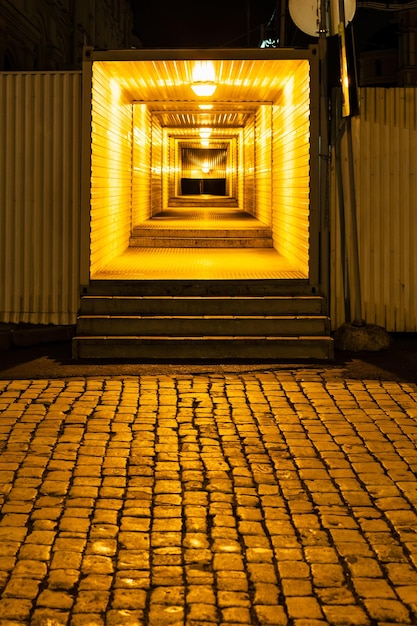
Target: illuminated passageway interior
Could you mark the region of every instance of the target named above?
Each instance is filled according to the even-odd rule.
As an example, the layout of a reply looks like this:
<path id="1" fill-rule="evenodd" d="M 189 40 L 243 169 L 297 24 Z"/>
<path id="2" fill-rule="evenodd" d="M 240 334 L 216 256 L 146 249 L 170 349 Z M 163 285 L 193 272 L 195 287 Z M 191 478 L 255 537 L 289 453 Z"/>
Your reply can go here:
<path id="1" fill-rule="evenodd" d="M 166 60 L 94 61 L 92 77 L 91 194 L 91 226 L 90 275 L 92 279 L 214 278 L 308 278 L 310 247 L 310 65 L 307 59 L 225 60 Z M 270 230 L 270 244 L 247 243 L 252 231 L 265 228 Z"/>
<path id="2" fill-rule="evenodd" d="M 181 231 L 182 239 L 189 237 L 194 244 L 173 245 L 145 247 L 130 246 L 127 250 L 101 269 L 93 278 L 98 279 L 128 280 L 211 279 L 302 279 L 306 276 L 272 247 L 235 247 L 241 240 L 241 235 L 257 232 L 262 224 L 253 216 L 237 210 L 204 207 L 203 209 L 169 209 L 146 221 L 147 226 L 153 233 L 157 242 L 159 233 L 167 229 L 170 234 L 170 241 L 174 244 L 176 235 Z M 227 241 L 220 247 L 207 247 L 205 238 L 212 236 L 214 232 L 216 236 L 227 233 L 235 244 L 227 246 Z M 196 244 L 196 237 L 201 237 L 201 244 Z"/>

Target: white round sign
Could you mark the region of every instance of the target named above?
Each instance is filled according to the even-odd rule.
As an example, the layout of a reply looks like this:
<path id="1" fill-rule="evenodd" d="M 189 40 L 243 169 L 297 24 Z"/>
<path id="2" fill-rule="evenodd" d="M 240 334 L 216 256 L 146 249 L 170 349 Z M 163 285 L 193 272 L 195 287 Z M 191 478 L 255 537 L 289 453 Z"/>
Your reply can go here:
<path id="1" fill-rule="evenodd" d="M 292 19 L 297 27 L 305 33 L 314 37 L 318 37 L 321 23 L 321 0 L 289 0 L 289 11 Z M 328 8 L 326 16 L 326 36 L 337 34 L 338 30 L 339 18 L 339 0 L 331 0 L 326 3 Z M 344 0 L 345 16 L 345 25 L 352 21 L 356 8 L 356 0 Z"/>

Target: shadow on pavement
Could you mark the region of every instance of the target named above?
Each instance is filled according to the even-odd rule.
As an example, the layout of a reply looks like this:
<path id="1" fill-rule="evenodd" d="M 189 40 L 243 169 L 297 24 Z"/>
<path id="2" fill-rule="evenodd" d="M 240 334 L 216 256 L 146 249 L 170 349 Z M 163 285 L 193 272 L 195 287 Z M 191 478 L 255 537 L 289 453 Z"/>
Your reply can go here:
<path id="1" fill-rule="evenodd" d="M 74 361 L 71 356 L 71 341 L 58 341 L 26 347 L 17 347 L 0 352 L 0 379 L 39 379 L 85 377 L 132 376 L 148 374 L 167 374 L 171 375 L 223 371 L 238 372 L 258 370 L 301 369 L 337 370 L 338 376 L 345 378 L 417 382 L 417 333 L 392 334 L 393 343 L 389 350 L 381 352 L 363 352 L 357 353 L 336 351 L 335 359 L 332 363 L 306 361 L 302 362 L 242 361 L 215 362 L 211 361 L 154 361 L 150 359 L 146 361 L 94 360 Z"/>

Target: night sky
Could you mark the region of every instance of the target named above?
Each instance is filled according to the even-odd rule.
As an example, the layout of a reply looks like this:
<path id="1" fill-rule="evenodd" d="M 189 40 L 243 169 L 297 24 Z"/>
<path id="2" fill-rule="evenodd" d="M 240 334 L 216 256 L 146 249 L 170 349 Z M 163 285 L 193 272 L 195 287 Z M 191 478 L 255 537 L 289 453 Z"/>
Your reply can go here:
<path id="1" fill-rule="evenodd" d="M 236 47 L 258 46 L 261 32 L 260 25 L 268 22 L 272 15 L 276 5 L 277 0 L 132 0 L 135 17 L 135 31 L 145 48 Z M 250 30 L 249 41 L 247 34 Z"/>
<path id="2" fill-rule="evenodd" d="M 277 4 L 277 0 L 130 0 L 134 12 L 135 26 L 135 34 L 140 40 L 144 48 L 187 48 L 258 47 L 261 39 L 261 24 L 265 25 L 270 21 Z M 353 21 L 354 33 L 357 52 L 368 49 L 396 47 L 397 28 L 393 24 L 394 14 L 385 12 L 358 8 Z M 287 15 L 285 43 L 287 47 L 305 47 L 317 41 L 301 32 Z"/>

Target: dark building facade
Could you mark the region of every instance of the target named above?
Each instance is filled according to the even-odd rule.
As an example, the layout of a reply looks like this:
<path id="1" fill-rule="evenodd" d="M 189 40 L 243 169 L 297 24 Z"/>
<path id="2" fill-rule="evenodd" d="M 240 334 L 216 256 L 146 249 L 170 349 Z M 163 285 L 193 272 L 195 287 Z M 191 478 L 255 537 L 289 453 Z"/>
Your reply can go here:
<path id="1" fill-rule="evenodd" d="M 111 49 L 141 47 L 133 35 L 133 16 L 129 0 L 3 0 L 0 4 L 0 71 L 57 70 L 72 70 L 81 69 L 83 46 L 88 45 L 98 48 Z"/>

